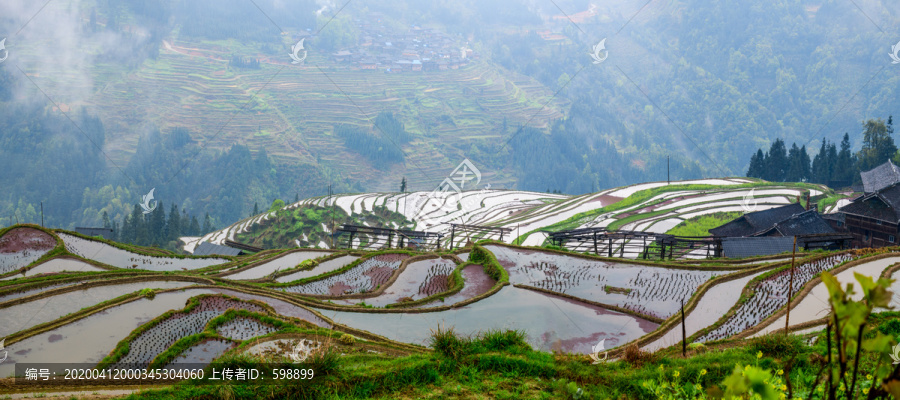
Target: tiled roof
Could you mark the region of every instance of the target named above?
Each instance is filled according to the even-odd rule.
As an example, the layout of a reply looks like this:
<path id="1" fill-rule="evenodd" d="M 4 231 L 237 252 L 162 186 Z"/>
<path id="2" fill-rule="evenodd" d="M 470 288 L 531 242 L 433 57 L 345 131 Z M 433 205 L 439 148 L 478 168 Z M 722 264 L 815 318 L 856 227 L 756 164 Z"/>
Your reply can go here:
<path id="1" fill-rule="evenodd" d="M 900 168 L 892 163 L 889 159 L 887 162 L 876 167 L 868 171 L 861 172 L 860 174 L 863 184 L 864 192 L 869 193 L 877 192 L 882 189 L 900 182 Z"/>
<path id="2" fill-rule="evenodd" d="M 723 238 L 722 243 L 724 256 L 728 258 L 741 258 L 779 254 L 793 250 L 793 237 L 733 237 L 731 238 Z"/>
<path id="3" fill-rule="evenodd" d="M 855 199 L 849 204 L 838 210 L 846 214 L 862 216 L 895 223 L 900 222 L 900 184 L 895 184 L 882 189 L 874 193 L 870 193 Z"/>
<path id="4" fill-rule="evenodd" d="M 760 232 L 770 229 L 777 223 L 785 220 L 796 214 L 802 213 L 806 211 L 799 203 L 792 203 L 787 205 L 745 214 L 741 217 L 718 227 L 709 230 L 710 233 L 716 236 L 733 237 L 740 237 L 751 236 Z"/>
<path id="5" fill-rule="evenodd" d="M 828 223 L 820 216 L 816 210 L 810 210 L 808 211 L 794 215 L 785 220 L 779 222 L 774 225 L 773 229 L 777 230 L 783 236 L 789 236 L 819 234 L 834 233 L 834 231 Z"/>

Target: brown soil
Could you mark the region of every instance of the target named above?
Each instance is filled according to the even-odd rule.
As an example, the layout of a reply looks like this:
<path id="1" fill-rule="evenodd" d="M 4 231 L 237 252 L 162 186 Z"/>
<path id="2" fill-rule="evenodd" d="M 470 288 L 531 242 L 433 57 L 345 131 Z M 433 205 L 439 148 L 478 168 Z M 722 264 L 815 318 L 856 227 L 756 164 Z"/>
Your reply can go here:
<path id="1" fill-rule="evenodd" d="M 23 227 L 25 228 L 16 228 L 9 231 L 0 239 L 0 253 L 17 253 L 26 250 L 48 251 L 54 248 L 57 244 L 55 239 L 50 235 L 38 229 Z"/>

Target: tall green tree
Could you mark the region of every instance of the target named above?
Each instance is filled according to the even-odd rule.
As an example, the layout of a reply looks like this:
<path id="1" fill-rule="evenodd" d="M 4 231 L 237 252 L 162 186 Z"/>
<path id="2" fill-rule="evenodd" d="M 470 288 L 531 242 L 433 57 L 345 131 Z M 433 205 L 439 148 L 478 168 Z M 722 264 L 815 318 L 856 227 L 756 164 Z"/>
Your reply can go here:
<path id="1" fill-rule="evenodd" d="M 887 123 L 881 119 L 870 119 L 863 124 L 863 142 L 862 147 L 857 156 L 860 170 L 865 171 L 869 170 L 887 161 L 893 157 L 897 151 L 897 148 L 892 137 L 893 130 L 892 125 L 892 119 L 890 116 Z"/>
<path id="2" fill-rule="evenodd" d="M 166 235 L 168 241 L 176 241 L 182 233 L 181 222 L 181 218 L 178 210 L 178 206 L 173 203 L 170 209 L 169 216 L 166 225 Z"/>

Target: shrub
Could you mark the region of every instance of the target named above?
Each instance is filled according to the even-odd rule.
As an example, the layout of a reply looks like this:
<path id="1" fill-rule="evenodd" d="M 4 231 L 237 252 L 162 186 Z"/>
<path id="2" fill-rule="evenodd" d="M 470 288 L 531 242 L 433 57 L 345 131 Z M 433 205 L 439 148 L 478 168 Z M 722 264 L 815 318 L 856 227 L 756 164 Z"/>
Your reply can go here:
<path id="1" fill-rule="evenodd" d="M 526 342 L 526 335 L 524 331 L 516 330 L 490 330 L 480 334 L 476 343 L 484 350 L 489 351 L 522 352 L 531 350 L 531 346 Z"/>
<path id="2" fill-rule="evenodd" d="M 774 334 L 770 334 L 755 338 L 750 342 L 749 349 L 754 352 L 760 352 L 767 356 L 774 356 L 787 359 L 799 353 L 804 346 L 803 340 L 798 336 L 794 335 Z"/>
<path id="3" fill-rule="evenodd" d="M 639 367 L 645 364 L 650 364 L 654 363 L 658 360 L 658 356 L 651 352 L 642 350 L 635 342 L 626 347 L 622 356 L 623 360 L 636 367 Z"/>
<path id="4" fill-rule="evenodd" d="M 354 345 L 356 341 L 355 337 L 349 334 L 344 334 L 340 336 L 339 340 L 342 344 L 350 346 Z"/>
<path id="5" fill-rule="evenodd" d="M 458 337 L 453 328 L 445 328 L 440 325 L 435 329 L 431 329 L 430 345 L 437 353 L 451 360 L 459 360 L 471 351 L 471 344 L 469 339 Z"/>

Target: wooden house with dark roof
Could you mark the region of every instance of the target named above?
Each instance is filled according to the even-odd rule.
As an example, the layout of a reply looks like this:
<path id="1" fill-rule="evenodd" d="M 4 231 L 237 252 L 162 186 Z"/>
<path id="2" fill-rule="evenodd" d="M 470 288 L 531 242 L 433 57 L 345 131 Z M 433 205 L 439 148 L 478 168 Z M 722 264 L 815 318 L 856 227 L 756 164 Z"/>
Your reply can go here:
<path id="1" fill-rule="evenodd" d="M 792 203 L 787 205 L 744 214 L 744 215 L 732 221 L 715 228 L 709 230 L 711 235 L 723 237 L 742 237 L 761 236 L 760 234 L 771 230 L 775 224 L 788 219 L 796 214 L 800 214 L 806 211 L 804 207 L 798 203 Z"/>
<path id="2" fill-rule="evenodd" d="M 843 226 L 846 231 L 854 236 L 853 244 L 857 247 L 880 247 L 897 245 L 897 239 L 900 234 L 898 230 L 900 226 L 900 183 L 895 183 L 871 193 L 867 193 L 851 200 L 850 204 L 840 208 L 839 212 L 843 214 Z"/>
<path id="3" fill-rule="evenodd" d="M 889 159 L 887 162 L 878 166 L 868 171 L 861 172 L 860 174 L 863 185 L 863 191 L 866 193 L 873 193 L 895 184 L 900 183 L 900 168 Z"/>

